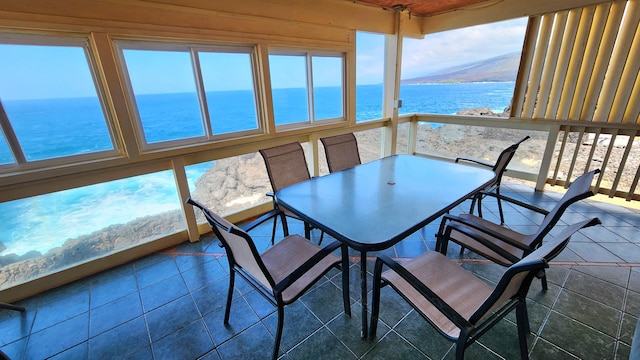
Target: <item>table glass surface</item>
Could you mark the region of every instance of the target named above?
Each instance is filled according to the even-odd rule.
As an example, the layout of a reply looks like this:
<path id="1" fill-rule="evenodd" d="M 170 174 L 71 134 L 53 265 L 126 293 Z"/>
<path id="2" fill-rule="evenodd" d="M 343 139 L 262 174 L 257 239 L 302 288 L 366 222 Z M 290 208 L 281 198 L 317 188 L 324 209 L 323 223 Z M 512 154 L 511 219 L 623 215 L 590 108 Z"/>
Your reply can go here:
<path id="1" fill-rule="evenodd" d="M 481 168 L 409 155 L 394 155 L 300 183 L 282 189 L 275 194 L 278 202 L 299 216 L 355 249 L 362 251 L 373 251 L 387 248 L 436 219 L 479 188 L 494 178 L 495 173 L 489 169 Z"/>

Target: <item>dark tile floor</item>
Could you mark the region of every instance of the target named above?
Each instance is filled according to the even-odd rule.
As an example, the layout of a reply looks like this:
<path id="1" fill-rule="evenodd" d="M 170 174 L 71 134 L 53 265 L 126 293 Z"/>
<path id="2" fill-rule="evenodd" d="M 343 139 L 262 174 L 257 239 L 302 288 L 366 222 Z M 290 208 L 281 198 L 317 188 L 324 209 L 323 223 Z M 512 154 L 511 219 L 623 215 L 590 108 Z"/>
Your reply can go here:
<path id="1" fill-rule="evenodd" d="M 246 284 L 238 284 L 229 327 L 222 322 L 228 277 L 226 259 L 213 238 L 205 236 L 200 242 L 184 244 L 19 302 L 29 310 L 23 313 L 0 309 L 0 349 L 14 359 L 262 359 L 270 357 L 276 323 L 274 308 Z M 529 294 L 529 310 L 531 326 L 530 353 L 533 359 L 629 359 L 631 342 L 640 309 L 640 211 L 599 201 L 592 198 L 572 206 L 562 219 L 562 225 L 593 216 L 599 216 L 604 225 L 580 231 L 548 270 L 549 290 L 543 293 L 539 281 L 534 282 Z M 358 264 L 354 261 L 351 267 L 352 318 L 346 317 L 342 310 L 340 294 L 341 281 L 337 271 L 331 272 L 297 302 L 286 309 L 285 327 L 281 350 L 281 359 L 376 359 L 453 358 L 452 345 L 437 333 L 389 288 L 383 289 L 378 337 L 371 339 L 360 339 L 360 298 L 358 286 Z M 492 329 L 466 351 L 469 359 L 518 358 L 516 326 L 512 315 Z M 433 248 L 438 221 L 384 252 L 396 258 L 410 258 Z M 511 184 L 502 192 L 550 210 L 559 195 L 553 192 L 536 193 L 528 186 Z M 488 281 L 495 281 L 504 270 L 465 252 L 462 265 Z M 520 231 L 532 230 L 539 218 L 507 206 L 506 223 Z M 268 224 L 251 232 L 260 248 L 265 249 L 269 243 L 270 228 Z M 451 249 L 449 257 L 458 258 L 458 251 Z M 455 211 L 468 210 L 464 204 Z M 299 223 L 292 228 L 301 232 Z"/>

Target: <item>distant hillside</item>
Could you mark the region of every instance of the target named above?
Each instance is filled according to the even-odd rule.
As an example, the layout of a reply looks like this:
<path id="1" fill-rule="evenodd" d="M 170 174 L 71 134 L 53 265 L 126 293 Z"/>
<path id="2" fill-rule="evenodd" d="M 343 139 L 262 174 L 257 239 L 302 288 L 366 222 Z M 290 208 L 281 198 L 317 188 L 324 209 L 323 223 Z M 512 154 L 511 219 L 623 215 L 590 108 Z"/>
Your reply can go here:
<path id="1" fill-rule="evenodd" d="M 401 84 L 451 83 L 476 82 L 490 82 L 515 81 L 520 59 L 520 53 L 515 52 L 484 60 L 465 64 L 447 68 L 432 74 L 425 76 L 402 80 Z"/>

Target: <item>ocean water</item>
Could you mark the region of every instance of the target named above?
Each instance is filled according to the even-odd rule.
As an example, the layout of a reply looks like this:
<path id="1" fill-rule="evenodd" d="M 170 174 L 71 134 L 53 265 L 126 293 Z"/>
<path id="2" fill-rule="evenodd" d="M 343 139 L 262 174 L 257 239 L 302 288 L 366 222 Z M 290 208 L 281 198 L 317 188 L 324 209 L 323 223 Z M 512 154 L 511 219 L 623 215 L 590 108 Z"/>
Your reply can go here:
<path id="1" fill-rule="evenodd" d="M 491 109 L 494 113 L 501 113 L 506 107 L 510 105 L 515 85 L 513 82 L 500 82 L 498 83 L 481 83 L 410 85 L 401 85 L 400 97 L 403 101 L 403 105 L 399 112 L 400 114 L 421 113 L 446 114 L 454 114 L 459 110 L 482 107 Z"/>
<path id="2" fill-rule="evenodd" d="M 166 171 L 157 173 L 109 182 L 0 204 L 0 241 L 6 248 L 0 255 L 14 254 L 21 255 L 34 250 L 43 253 L 71 239 L 97 231 L 110 225 L 126 223 L 140 217 L 181 209 L 172 173 Z M 98 103 L 95 99 L 48 99 L 7 101 L 3 103 L 28 160 L 38 160 L 97 151 L 106 151 L 114 149 Z M 400 114 L 419 113 L 452 114 L 461 109 L 484 107 L 500 112 L 511 103 L 514 83 L 473 83 L 469 84 L 424 85 L 402 85 L 401 92 L 402 106 Z M 192 94 L 140 95 L 136 100 L 141 113 L 142 125 L 147 133 L 147 141 L 154 142 L 184 137 L 200 136 L 204 134 L 198 109 L 185 104 L 193 105 L 195 98 Z M 221 133 L 257 128 L 256 114 L 251 93 L 247 91 L 231 91 L 206 94 L 211 103 L 210 110 L 220 121 L 214 120 L 214 132 Z M 306 103 L 286 100 L 300 98 L 301 89 L 281 89 L 274 93 L 276 124 L 290 123 L 302 114 L 306 114 Z M 365 85 L 357 87 L 356 118 L 358 122 L 381 117 L 382 85 Z M 213 164 L 206 163 L 187 167 L 187 176 L 192 190 L 197 179 Z M 343 90 L 336 88 L 324 88 L 316 94 L 315 104 L 324 104 Z M 314 113 L 318 119 L 340 116 L 340 107 L 320 107 Z M 0 165 L 15 161 L 5 143 L 0 142 Z M 219 104 L 237 104 L 225 106 Z"/>

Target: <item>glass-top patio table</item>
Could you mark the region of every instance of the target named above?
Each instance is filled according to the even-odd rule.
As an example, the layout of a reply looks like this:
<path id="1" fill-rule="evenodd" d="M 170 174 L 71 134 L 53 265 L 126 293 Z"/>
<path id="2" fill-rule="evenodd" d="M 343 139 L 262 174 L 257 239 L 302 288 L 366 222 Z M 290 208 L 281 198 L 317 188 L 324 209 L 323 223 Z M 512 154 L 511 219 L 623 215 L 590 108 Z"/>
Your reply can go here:
<path id="1" fill-rule="evenodd" d="M 409 155 L 394 155 L 286 187 L 276 193 L 276 201 L 306 221 L 360 253 L 362 304 L 362 336 L 367 337 L 367 310 L 366 253 L 386 249 L 428 224 L 462 202 L 496 176 L 491 170 Z"/>

